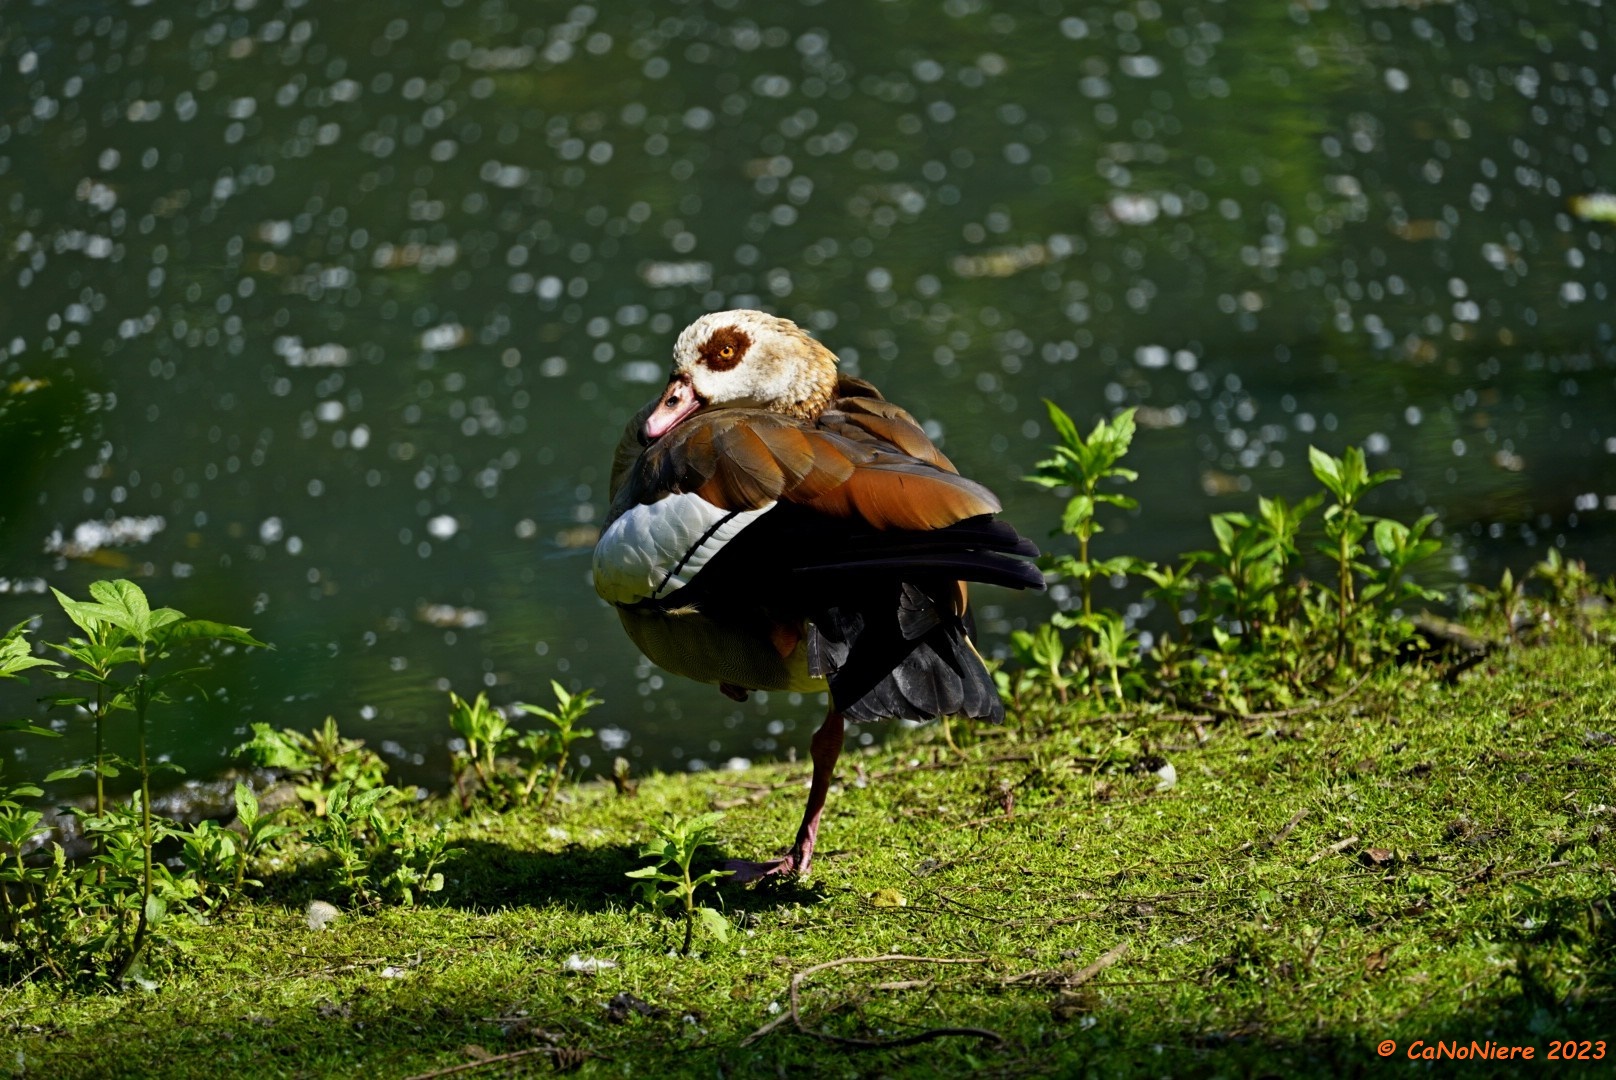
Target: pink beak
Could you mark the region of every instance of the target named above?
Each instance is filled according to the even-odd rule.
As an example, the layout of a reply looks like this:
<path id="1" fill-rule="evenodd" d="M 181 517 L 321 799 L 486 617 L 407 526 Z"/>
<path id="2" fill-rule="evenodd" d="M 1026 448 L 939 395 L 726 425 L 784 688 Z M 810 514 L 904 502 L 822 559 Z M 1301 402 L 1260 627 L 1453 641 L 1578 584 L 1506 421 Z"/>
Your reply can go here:
<path id="1" fill-rule="evenodd" d="M 699 408 L 701 403 L 690 386 L 687 377 L 682 375 L 674 377 L 665 390 L 656 408 L 647 419 L 645 426 L 646 439 L 658 439 Z"/>

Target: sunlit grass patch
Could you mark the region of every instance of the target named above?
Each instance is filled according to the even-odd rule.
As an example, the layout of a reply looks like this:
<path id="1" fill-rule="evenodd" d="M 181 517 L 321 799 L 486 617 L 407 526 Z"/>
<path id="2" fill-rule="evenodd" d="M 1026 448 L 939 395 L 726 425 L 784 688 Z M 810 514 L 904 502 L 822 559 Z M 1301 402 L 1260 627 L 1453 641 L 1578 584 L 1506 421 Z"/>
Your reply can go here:
<path id="1" fill-rule="evenodd" d="M 183 933 L 183 958 L 155 990 L 86 996 L 30 984 L 4 991 L 5 1024 L 29 1075 L 140 1075 L 161 1060 L 166 1075 L 339 1075 L 411 1076 L 506 1053 L 599 1075 L 1050 1075 L 1093 1069 L 1110 1076 L 1376 1068 L 1379 1041 L 1471 1037 L 1523 1043 L 1609 1032 L 1616 978 L 1608 799 L 1616 691 L 1607 646 L 1565 643 L 1506 655 L 1458 683 L 1380 680 L 1332 709 L 1254 724 L 1040 717 L 958 737 L 959 757 L 928 732 L 844 762 L 812 881 L 753 891 L 720 883 L 716 902 L 736 931 L 725 941 L 700 934 L 682 957 L 683 925 L 634 906 L 626 873 L 666 812 L 690 816 L 723 807 L 718 856 L 753 857 L 795 817 L 806 765 L 770 765 L 739 773 L 646 777 L 632 799 L 603 784 L 565 790 L 556 807 L 464 816 L 434 803 L 463 854 L 446 868 L 445 888 L 414 908 L 350 912 L 318 932 L 303 918 L 309 883 L 272 880 L 268 896 Z M 920 957 L 826 967 L 800 981 L 795 1018 L 789 993 L 793 977 L 832 960 Z"/>

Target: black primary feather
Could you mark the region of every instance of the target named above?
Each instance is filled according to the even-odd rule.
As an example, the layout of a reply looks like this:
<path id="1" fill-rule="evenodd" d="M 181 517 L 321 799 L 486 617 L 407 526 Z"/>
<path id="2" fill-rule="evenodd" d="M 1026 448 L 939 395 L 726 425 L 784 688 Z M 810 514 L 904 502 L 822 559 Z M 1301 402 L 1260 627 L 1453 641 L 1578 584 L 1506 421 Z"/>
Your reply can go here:
<path id="1" fill-rule="evenodd" d="M 969 616 L 955 613 L 957 581 L 972 581 L 1019 589 L 1043 589 L 1043 576 L 1030 560 L 1038 549 L 1003 521 L 983 515 L 930 531 L 876 530 L 782 502 L 740 533 L 686 586 L 661 601 L 670 609 L 693 604 L 715 618 L 752 619 L 765 609 L 770 619 L 808 619 L 807 654 L 809 673 L 828 679 L 833 704 L 848 720 L 927 719 L 953 714 L 1001 722 L 1005 714 L 998 693 L 971 641 Z"/>

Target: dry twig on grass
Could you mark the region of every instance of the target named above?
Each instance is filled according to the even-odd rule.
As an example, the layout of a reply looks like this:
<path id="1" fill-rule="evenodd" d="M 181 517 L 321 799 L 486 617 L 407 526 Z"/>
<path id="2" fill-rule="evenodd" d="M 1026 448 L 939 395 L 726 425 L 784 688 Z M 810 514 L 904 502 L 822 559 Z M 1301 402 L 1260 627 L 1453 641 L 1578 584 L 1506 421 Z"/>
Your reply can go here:
<path id="1" fill-rule="evenodd" d="M 1001 979 L 1003 985 L 1031 985 L 1068 991 L 1073 990 L 1089 981 L 1116 962 L 1127 952 L 1129 945 L 1123 942 L 1109 950 L 1087 966 L 1072 974 L 1056 971 L 1033 971 Z"/>
<path id="2" fill-rule="evenodd" d="M 1360 841 L 1361 837 L 1354 835 L 1330 845 L 1312 856 L 1308 861 L 1309 866 L 1329 856 L 1339 854 Z"/>
<path id="3" fill-rule="evenodd" d="M 855 1049 L 885 1049 L 914 1045 L 942 1037 L 962 1036 L 990 1040 L 1001 1045 L 1005 1040 L 1001 1034 L 987 1029 L 963 1027 L 933 1028 L 910 1035 L 887 1039 L 864 1039 L 840 1036 L 808 1026 L 801 1015 L 801 986 L 808 978 L 822 971 L 854 964 L 909 963 L 948 965 L 971 965 L 988 963 L 985 958 L 938 958 L 891 954 L 869 957 L 848 957 L 813 966 L 792 975 L 788 989 L 789 1004 L 786 1011 L 744 1038 L 740 1045 L 750 1045 L 790 1021 L 799 1032 L 826 1042 Z M 903 989 L 913 988 L 925 980 L 915 980 L 900 985 Z M 900 984 L 882 984 L 897 989 Z"/>
<path id="4" fill-rule="evenodd" d="M 551 1057 L 557 1070 L 575 1068 L 588 1059 L 600 1056 L 583 1050 L 561 1046 L 551 1043 L 502 1054 L 477 1057 L 471 1061 L 411 1076 L 406 1080 L 437 1080 L 437 1078 L 460 1074 L 489 1066 L 497 1065 L 542 1055 Z M 555 1038 L 546 1034 L 545 1039 Z M 477 1046 L 467 1049 L 480 1050 Z"/>
<path id="5" fill-rule="evenodd" d="M 1292 817 L 1267 843 L 1270 848 L 1276 847 L 1283 842 L 1309 813 L 1309 808 L 1303 808 L 1295 813 Z"/>

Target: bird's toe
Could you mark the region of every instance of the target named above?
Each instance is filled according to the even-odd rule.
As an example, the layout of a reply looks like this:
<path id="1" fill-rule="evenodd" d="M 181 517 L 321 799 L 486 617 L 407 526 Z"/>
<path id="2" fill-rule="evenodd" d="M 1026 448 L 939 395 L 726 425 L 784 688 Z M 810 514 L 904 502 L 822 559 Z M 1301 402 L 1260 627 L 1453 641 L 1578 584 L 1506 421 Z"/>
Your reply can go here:
<path id="1" fill-rule="evenodd" d="M 795 858 L 787 857 L 759 862 L 740 860 L 729 860 L 724 863 L 722 868 L 730 872 L 732 881 L 744 884 L 751 884 L 768 879 L 781 880 L 798 874 Z"/>

